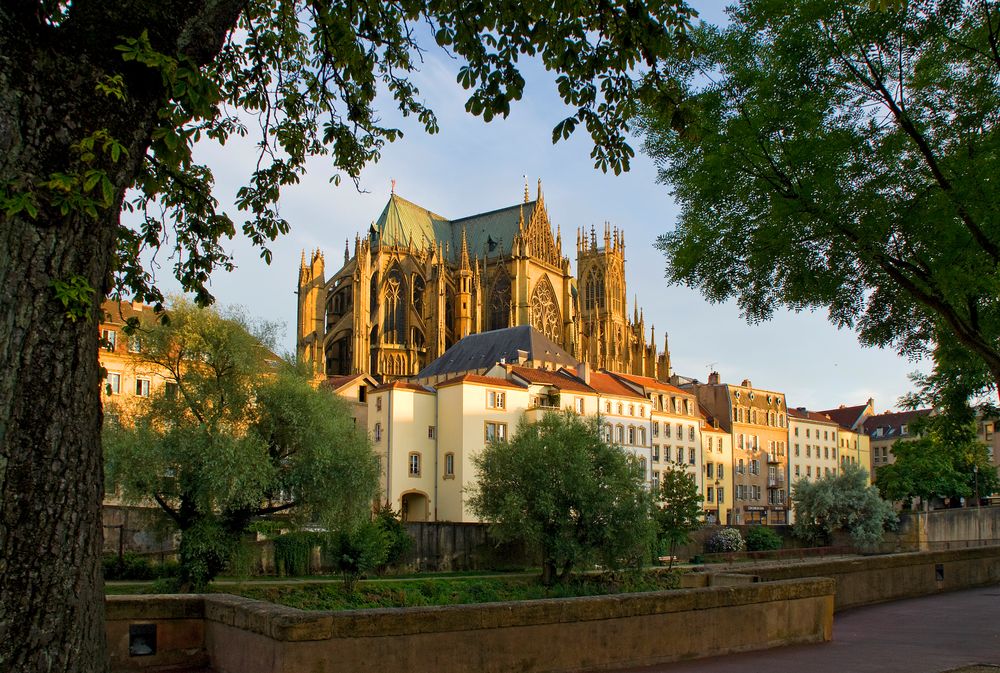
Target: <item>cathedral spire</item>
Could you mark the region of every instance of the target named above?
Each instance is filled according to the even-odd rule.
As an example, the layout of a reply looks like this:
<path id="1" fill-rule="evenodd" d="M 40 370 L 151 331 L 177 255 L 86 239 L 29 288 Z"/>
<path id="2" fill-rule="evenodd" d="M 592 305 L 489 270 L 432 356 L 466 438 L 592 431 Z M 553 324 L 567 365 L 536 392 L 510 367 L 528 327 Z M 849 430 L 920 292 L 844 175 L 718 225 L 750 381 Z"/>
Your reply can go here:
<path id="1" fill-rule="evenodd" d="M 543 197 L 541 179 L 539 176 L 537 183 L 537 200 L 540 206 L 544 201 Z"/>
<path id="2" fill-rule="evenodd" d="M 523 175 L 524 183 L 524 190 L 523 203 L 528 203 L 530 198 L 529 195 L 528 181 L 527 180 L 526 175 Z"/>
<path id="3" fill-rule="evenodd" d="M 344 261 L 345 266 L 350 259 L 349 252 L 349 239 L 345 238 Z"/>
<path id="4" fill-rule="evenodd" d="M 471 271 L 468 249 L 465 224 L 463 225 L 462 232 L 460 259 L 460 269 L 464 271 Z"/>

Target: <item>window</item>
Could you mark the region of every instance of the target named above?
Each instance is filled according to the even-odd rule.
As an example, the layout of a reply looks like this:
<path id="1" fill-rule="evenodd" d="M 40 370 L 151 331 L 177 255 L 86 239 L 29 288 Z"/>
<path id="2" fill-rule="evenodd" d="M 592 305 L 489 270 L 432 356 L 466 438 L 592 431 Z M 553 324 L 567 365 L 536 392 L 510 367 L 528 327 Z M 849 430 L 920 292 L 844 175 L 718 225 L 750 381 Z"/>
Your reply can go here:
<path id="1" fill-rule="evenodd" d="M 136 379 L 135 395 L 149 398 L 150 392 L 150 379 Z"/>
<path id="2" fill-rule="evenodd" d="M 634 426 L 629 426 L 628 431 L 628 442 L 631 446 L 636 444 L 636 430 Z"/>
<path id="3" fill-rule="evenodd" d="M 643 405 L 639 405 L 639 413 L 640 417 L 645 417 L 645 408 Z"/>
<path id="4" fill-rule="evenodd" d="M 900 434 L 905 437 L 908 433 L 908 428 L 906 424 L 900 426 Z"/>
<path id="5" fill-rule="evenodd" d="M 829 447 L 824 447 L 824 457 L 825 459 L 829 459 Z"/>
<path id="6" fill-rule="evenodd" d="M 800 467 L 799 465 L 795 465 L 794 473 L 796 477 L 799 477 L 800 475 Z"/>
<path id="7" fill-rule="evenodd" d="M 174 381 L 169 381 L 164 383 L 164 396 L 168 399 L 176 399 L 178 391 L 178 384 Z"/>
<path id="8" fill-rule="evenodd" d="M 646 460 L 644 457 L 640 457 L 639 462 L 642 472 L 644 478 L 645 478 L 647 465 Z"/>
<path id="9" fill-rule="evenodd" d="M 739 474 L 745 474 L 745 468 L 744 461 L 741 457 L 738 461 L 737 468 L 736 472 Z"/>
<path id="10" fill-rule="evenodd" d="M 381 395 L 376 397 L 376 411 L 381 411 L 382 409 L 382 397 Z"/>
<path id="11" fill-rule="evenodd" d="M 660 477 L 659 472 L 653 470 L 652 475 L 652 488 L 654 492 L 659 490 Z"/>
<path id="12" fill-rule="evenodd" d="M 624 408 L 622 403 L 618 403 L 617 407 L 617 411 L 618 415 L 623 415 L 623 410 Z"/>
<path id="13" fill-rule="evenodd" d="M 582 415 L 584 412 L 584 399 L 581 397 L 576 397 L 575 400 L 575 409 L 577 413 Z"/>
<path id="14" fill-rule="evenodd" d="M 116 350 L 116 331 L 114 330 L 106 329 L 101 331 L 101 336 L 105 350 L 112 352 Z"/>
<path id="15" fill-rule="evenodd" d="M 610 402 L 606 402 L 605 407 L 605 412 L 609 414 L 611 413 L 611 404 Z"/>
<path id="16" fill-rule="evenodd" d="M 824 439 L 824 440 L 828 440 L 829 438 L 827 429 L 823 431 Z"/>
<path id="17" fill-rule="evenodd" d="M 141 352 L 141 340 L 139 335 L 134 334 L 129 338 L 128 345 L 128 351 L 131 353 L 137 353 Z"/>
<path id="18" fill-rule="evenodd" d="M 807 428 L 806 429 L 806 436 L 808 439 L 811 435 L 811 429 Z"/>
<path id="19" fill-rule="evenodd" d="M 708 461 L 705 465 L 705 473 L 708 478 L 714 478 L 714 464 Z"/>
<path id="20" fill-rule="evenodd" d="M 695 427 L 693 426 L 689 426 L 689 440 L 694 442 L 695 438 Z"/>
<path id="21" fill-rule="evenodd" d="M 414 452 L 409 453 L 409 466 L 408 473 L 410 477 L 421 477 L 421 457 L 420 453 Z"/>
<path id="22" fill-rule="evenodd" d="M 807 478 L 810 478 L 812 475 L 812 467 L 810 466 L 806 466 L 806 474 Z"/>
<path id="23" fill-rule="evenodd" d="M 693 412 L 693 408 L 692 404 L 690 400 L 685 400 L 685 409 L 688 416 L 694 415 Z"/>
<path id="24" fill-rule="evenodd" d="M 485 424 L 485 441 L 489 442 L 496 441 L 504 441 L 506 438 L 507 423 L 487 422 Z"/>
<path id="25" fill-rule="evenodd" d="M 723 503 L 724 499 L 724 487 L 719 487 L 717 488 L 717 492 L 716 494 L 718 503 Z"/>
<path id="26" fill-rule="evenodd" d="M 444 478 L 454 478 L 454 454 L 450 452 L 445 454 L 444 467 Z"/>
<path id="27" fill-rule="evenodd" d="M 683 425 L 678 423 L 676 428 L 677 434 L 677 438 L 679 439 L 683 439 Z"/>
<path id="28" fill-rule="evenodd" d="M 604 442 L 611 443 L 613 439 L 613 432 L 611 424 L 605 424 L 604 429 Z"/>
<path id="29" fill-rule="evenodd" d="M 807 458 L 811 458 L 811 453 L 812 453 L 811 449 L 811 445 L 806 444 L 806 456 Z"/>
<path id="30" fill-rule="evenodd" d="M 714 488 L 710 486 L 706 490 L 706 501 L 710 503 L 714 501 Z"/>
<path id="31" fill-rule="evenodd" d="M 121 385 L 121 374 L 108 371 L 105 382 L 106 393 L 109 395 L 118 395 L 121 391 L 120 387 Z"/>
<path id="32" fill-rule="evenodd" d="M 689 464 L 694 465 L 696 464 L 696 456 L 695 449 L 693 448 L 689 448 L 688 454 L 689 458 Z"/>
<path id="33" fill-rule="evenodd" d="M 428 426 L 428 430 L 427 435 L 428 439 L 434 439 L 436 434 L 436 427 L 434 426 Z"/>
<path id="34" fill-rule="evenodd" d="M 718 437 L 717 440 L 717 449 L 720 453 L 723 449 L 723 441 L 722 437 Z"/>
<path id="35" fill-rule="evenodd" d="M 374 441 L 377 442 L 381 441 L 382 432 L 382 428 L 381 423 L 376 423 L 374 427 Z"/>
<path id="36" fill-rule="evenodd" d="M 645 447 L 646 443 L 646 431 L 644 427 L 639 427 L 639 444 Z"/>
<path id="37" fill-rule="evenodd" d="M 659 445 L 652 445 L 652 462 L 659 462 L 660 458 L 660 449 Z"/>
<path id="38" fill-rule="evenodd" d="M 505 409 L 505 393 L 501 391 L 489 390 L 487 393 L 487 408 L 501 409 Z"/>
<path id="39" fill-rule="evenodd" d="M 635 405 L 630 403 L 629 408 L 629 415 L 634 417 L 635 413 Z"/>
<path id="40" fill-rule="evenodd" d="M 621 424 L 616 427 L 616 441 L 619 445 L 623 445 L 625 442 L 625 433 L 624 428 Z"/>
<path id="41" fill-rule="evenodd" d="M 652 429 L 651 433 L 654 438 L 659 436 L 659 421 L 653 421 L 652 424 Z"/>
<path id="42" fill-rule="evenodd" d="M 669 423 L 664 423 L 664 436 L 667 438 L 671 438 L 672 434 L 672 425 Z"/>
<path id="43" fill-rule="evenodd" d="M 720 462 L 717 466 L 717 477 L 721 479 L 722 478 L 724 478 L 724 464 Z"/>

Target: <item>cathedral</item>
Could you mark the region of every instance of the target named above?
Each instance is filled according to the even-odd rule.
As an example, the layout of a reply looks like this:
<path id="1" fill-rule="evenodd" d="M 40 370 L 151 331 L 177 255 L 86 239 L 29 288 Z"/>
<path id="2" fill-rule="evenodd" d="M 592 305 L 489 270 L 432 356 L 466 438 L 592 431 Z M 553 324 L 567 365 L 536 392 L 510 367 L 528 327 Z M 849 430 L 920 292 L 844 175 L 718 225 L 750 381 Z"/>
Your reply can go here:
<path id="1" fill-rule="evenodd" d="M 570 258 L 563 256 L 560 227 L 552 230 L 540 183 L 533 201 L 525 184 L 523 203 L 450 221 L 393 193 L 381 214 L 364 235 L 355 237 L 353 252 L 345 245 L 343 266 L 327 279 L 323 252 L 303 253 L 298 282 L 297 353 L 327 375 L 369 374 L 383 381 L 413 376 L 462 338 L 473 333 L 529 324 L 577 359 L 599 368 L 668 380 L 670 373 L 669 351 L 657 354 L 652 327 L 647 341 L 643 314 L 634 306 L 631 320 L 627 315 L 624 232 L 605 224 L 602 238 L 594 228 L 576 230 L 576 277 L 571 271 Z"/>

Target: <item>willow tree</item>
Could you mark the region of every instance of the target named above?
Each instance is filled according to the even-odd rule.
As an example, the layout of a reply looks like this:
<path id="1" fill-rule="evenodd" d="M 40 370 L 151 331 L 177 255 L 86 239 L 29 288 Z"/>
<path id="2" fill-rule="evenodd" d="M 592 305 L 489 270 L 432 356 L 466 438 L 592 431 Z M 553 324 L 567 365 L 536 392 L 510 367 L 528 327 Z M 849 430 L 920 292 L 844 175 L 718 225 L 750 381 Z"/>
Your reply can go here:
<path id="1" fill-rule="evenodd" d="M 906 355 L 922 354 L 944 340 L 958 343 L 985 366 L 995 386 L 1000 379 L 1000 199 L 995 178 L 1000 167 L 1000 3 L 983 0 L 910 0 L 906 2 L 741 0 L 732 10 L 728 27 L 702 27 L 691 36 L 700 56 L 677 67 L 686 100 L 681 114 L 688 122 L 681 133 L 673 129 L 676 116 L 648 108 L 646 150 L 661 163 L 660 180 L 670 185 L 682 208 L 676 228 L 659 239 L 670 281 L 697 287 L 712 301 L 735 299 L 750 321 L 768 319 L 776 308 L 826 309 L 833 324 L 857 329 L 864 345 L 893 346 Z"/>
<path id="2" fill-rule="evenodd" d="M 409 76 L 420 62 L 420 34 L 455 55 L 458 81 L 470 92 L 466 110 L 487 120 L 506 114 L 525 89 L 517 61 L 532 55 L 557 74 L 558 92 L 572 111 L 553 131 L 560 138 L 583 126 L 594 140 L 593 160 L 601 169 L 624 170 L 632 153 L 623 134 L 647 83 L 659 77 L 661 59 L 675 52 L 691 15 L 680 0 L 641 3 L 423 0 L 338 2 L 285 0 L 13 0 L 0 4 L 0 370 L 0 665 L 10 671 L 99 670 L 104 667 L 103 594 L 98 563 L 102 488 L 97 320 L 101 298 L 114 293 L 159 305 L 162 299 L 140 262 L 143 252 L 163 247 L 174 250 L 174 275 L 203 304 L 212 299 L 205 285 L 212 269 L 232 265 L 221 243 L 240 229 L 269 260 L 267 242 L 290 228 L 275 206 L 282 187 L 298 181 L 310 156 L 325 155 L 334 174 L 354 179 L 401 131 L 383 123 L 374 103 L 379 90 L 401 114 L 415 116 L 429 133 L 438 125 Z M 252 167 L 233 212 L 226 212 L 212 197 L 212 173 L 193 159 L 193 144 L 250 133 L 260 133 L 260 161 Z M 135 226 L 122 225 L 122 210 L 136 211 Z"/>

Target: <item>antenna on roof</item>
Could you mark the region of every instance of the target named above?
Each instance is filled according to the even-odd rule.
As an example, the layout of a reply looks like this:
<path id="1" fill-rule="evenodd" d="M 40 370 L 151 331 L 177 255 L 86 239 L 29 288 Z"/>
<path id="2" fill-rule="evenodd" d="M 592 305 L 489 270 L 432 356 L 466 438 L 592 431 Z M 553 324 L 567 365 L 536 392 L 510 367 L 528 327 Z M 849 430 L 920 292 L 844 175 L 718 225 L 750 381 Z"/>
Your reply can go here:
<path id="1" fill-rule="evenodd" d="M 710 371 L 715 371 L 715 368 L 718 363 L 717 360 L 716 362 L 712 362 L 707 365 L 707 369 Z"/>

